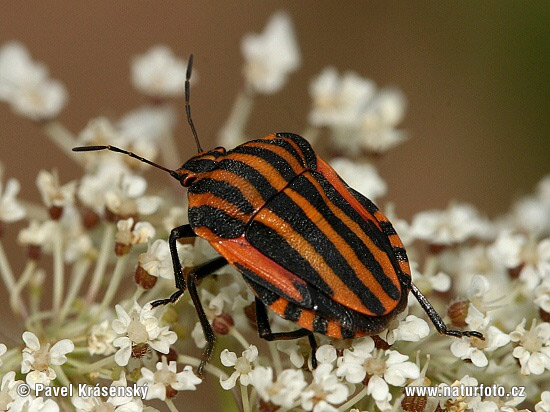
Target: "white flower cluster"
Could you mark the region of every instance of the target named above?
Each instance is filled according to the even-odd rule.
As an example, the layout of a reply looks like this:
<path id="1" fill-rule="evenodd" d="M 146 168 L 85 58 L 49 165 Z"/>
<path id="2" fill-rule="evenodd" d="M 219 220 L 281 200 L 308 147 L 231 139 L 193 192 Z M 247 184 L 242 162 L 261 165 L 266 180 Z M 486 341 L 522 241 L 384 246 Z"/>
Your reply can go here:
<path id="1" fill-rule="evenodd" d="M 49 120 L 55 118 L 67 103 L 67 93 L 63 84 L 48 77 L 48 71 L 44 64 L 35 62 L 31 58 L 26 48 L 18 42 L 10 42 L 3 45 L 0 49 L 0 100 L 9 103 L 14 111 L 33 120 L 40 121 Z"/>
<path id="2" fill-rule="evenodd" d="M 54 412 L 72 407 L 78 411 L 157 411 L 147 403 L 156 398 L 170 411 L 190 408 L 180 391 L 200 390 L 201 377 L 195 375 L 207 340 L 196 314 L 197 295 L 182 294 L 179 304 L 153 308 L 150 303 L 174 293 L 174 264 L 168 239 L 170 229 L 188 223 L 185 203 L 160 187 L 149 186 L 143 174 L 147 167 L 137 159 L 110 152 L 72 153 L 69 148 L 81 145 L 114 145 L 152 160 L 161 157 L 161 164 L 181 164 L 173 137 L 177 112 L 167 99 L 183 95 L 186 62 L 161 45 L 132 60 L 132 83 L 151 100 L 151 105 L 138 108 L 119 119 L 95 118 L 76 136 L 54 120 L 65 103 L 66 93 L 59 83 L 49 79 L 44 65 L 32 61 L 27 51 L 19 43 L 7 43 L 0 48 L 0 99 L 33 120 L 42 120 L 45 134 L 84 168 L 81 178 L 66 182 L 64 170 L 40 171 L 36 180 L 42 203 L 18 201 L 19 183 L 14 178 L 6 180 L 0 166 L 0 273 L 17 326 L 23 325 L 20 346 L 0 343 L 0 411 Z M 542 180 L 534 194 L 515 203 L 509 214 L 491 221 L 471 205 L 452 201 L 446 209 L 420 212 L 409 222 L 399 218 L 390 204 L 385 209 L 407 249 L 414 282 L 442 314 L 450 328 L 483 332 L 485 340 L 475 337 L 451 338 L 438 336 L 415 299 L 378 335 L 339 341 L 318 335 L 315 368 L 308 338 L 256 345 L 255 296 L 235 269 L 226 266 L 200 282 L 198 293 L 203 309 L 203 321 L 209 321 L 221 351 L 203 370 L 215 377 L 245 411 L 299 410 L 321 412 L 352 410 L 425 412 L 442 411 L 550 411 L 550 176 Z M 385 195 L 388 187 L 368 158 L 385 153 L 407 137 L 398 127 L 405 113 L 405 98 L 395 89 L 377 89 L 373 82 L 351 72 L 340 76 L 334 68 L 326 68 L 311 84 L 312 106 L 304 136 L 312 140 L 328 135 L 317 154 L 328 161 L 349 185 L 372 199 Z M 288 14 L 276 13 L 261 34 L 248 34 L 243 40 L 245 86 L 220 136 L 242 141 L 255 95 L 277 93 L 300 64 L 300 52 Z M 93 396 L 68 399 L 21 396 L 16 389 L 20 384 L 62 386 L 84 381 L 106 387 L 146 386 L 146 399 L 127 396 Z M 476 396 L 455 398 L 405 397 L 404 386 L 494 384 L 526 386 L 526 398 Z M 219 256 L 204 239 L 180 239 L 175 246 L 185 278 L 203 263 Z M 2 245 L 4 227 L 25 218 L 29 224 L 19 232 L 18 242 L 27 249 L 22 264 L 11 265 Z M 290 332 L 297 326 L 273 315 L 270 320 L 273 331 Z M 14 273 L 13 267 L 23 267 L 22 273 Z"/>

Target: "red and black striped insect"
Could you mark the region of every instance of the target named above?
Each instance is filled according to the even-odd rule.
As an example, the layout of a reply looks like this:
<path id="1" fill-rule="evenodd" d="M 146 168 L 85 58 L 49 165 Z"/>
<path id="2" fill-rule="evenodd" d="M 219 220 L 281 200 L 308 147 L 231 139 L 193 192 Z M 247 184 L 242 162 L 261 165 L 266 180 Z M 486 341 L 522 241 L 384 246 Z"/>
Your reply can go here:
<path id="1" fill-rule="evenodd" d="M 316 348 L 315 332 L 334 338 L 355 338 L 382 332 L 394 317 L 405 309 L 409 290 L 413 293 L 440 333 L 456 337 L 467 336 L 483 339 L 483 335 L 475 331 L 449 330 L 433 307 L 412 282 L 407 255 L 402 243 L 391 223 L 371 201 L 347 185 L 325 161 L 317 156 L 308 142 L 296 134 L 278 133 L 242 144 L 228 151 L 223 147 L 202 151 L 190 114 L 189 97 L 189 79 L 192 68 L 191 55 L 187 70 L 186 95 L 186 113 L 199 153 L 175 170 L 168 169 L 127 151 L 111 146 L 77 147 L 74 151 L 110 150 L 126 154 L 166 171 L 188 189 L 189 223 L 171 230 L 169 241 L 177 291 L 169 298 L 153 302 L 154 306 L 176 302 L 188 287 L 207 342 L 199 370 L 199 375 L 212 354 L 215 336 L 199 299 L 196 285 L 199 280 L 229 263 L 240 272 L 256 296 L 256 313 L 259 335 L 266 340 L 293 339 L 308 336 L 313 352 L 312 365 L 316 364 L 314 353 Z M 194 268 L 185 280 L 176 249 L 177 239 L 195 237 L 205 238 L 221 256 Z M 301 327 L 295 331 L 274 333 L 270 329 L 266 307 Z"/>

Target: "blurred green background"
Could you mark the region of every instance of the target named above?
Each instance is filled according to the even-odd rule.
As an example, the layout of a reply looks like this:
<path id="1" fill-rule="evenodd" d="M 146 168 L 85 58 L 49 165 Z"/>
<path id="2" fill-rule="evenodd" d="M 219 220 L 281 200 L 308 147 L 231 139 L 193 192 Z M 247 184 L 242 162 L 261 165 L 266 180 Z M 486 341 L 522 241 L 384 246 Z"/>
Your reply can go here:
<path id="1" fill-rule="evenodd" d="M 531 191 L 540 178 L 550 172 L 550 49 L 550 1 L 435 2 L 338 2 L 328 1 L 163 2 L 101 1 L 3 2 L 0 30 L 0 43 L 15 39 L 25 43 L 35 60 L 44 61 L 53 77 L 65 82 L 71 99 L 59 119 L 76 134 L 93 118 L 102 115 L 116 118 L 146 101 L 129 82 L 129 60 L 157 44 L 166 44 L 183 58 L 193 51 L 200 80 L 193 88 L 192 111 L 204 147 L 211 147 L 242 85 L 240 42 L 246 32 L 261 32 L 271 14 L 280 9 L 288 11 L 294 21 L 304 63 L 279 94 L 258 98 L 247 133 L 257 138 L 276 131 L 303 131 L 310 106 L 309 81 L 328 65 L 334 65 L 341 71 L 352 70 L 382 86 L 394 85 L 402 89 L 408 100 L 408 111 L 403 126 L 411 138 L 376 163 L 390 190 L 382 202 L 393 200 L 400 216 L 409 218 L 422 209 L 445 207 L 451 199 L 471 202 L 492 217 L 506 211 L 514 199 Z M 21 198 L 39 201 L 34 181 L 39 170 L 57 168 L 62 183 L 80 176 L 81 169 L 46 140 L 38 127 L 11 112 L 5 103 L 0 105 L 0 159 L 6 168 L 6 177 L 17 177 L 23 185 Z M 177 131 L 184 160 L 195 151 L 182 111 Z M 12 245 L 7 249 L 14 266 L 24 263 L 24 252 Z M 13 243 L 17 232 L 23 224 L 8 226 L 4 244 Z M 207 393 L 201 388 L 193 396 L 204 404 Z M 152 172 L 147 178 L 166 180 L 166 176 Z"/>

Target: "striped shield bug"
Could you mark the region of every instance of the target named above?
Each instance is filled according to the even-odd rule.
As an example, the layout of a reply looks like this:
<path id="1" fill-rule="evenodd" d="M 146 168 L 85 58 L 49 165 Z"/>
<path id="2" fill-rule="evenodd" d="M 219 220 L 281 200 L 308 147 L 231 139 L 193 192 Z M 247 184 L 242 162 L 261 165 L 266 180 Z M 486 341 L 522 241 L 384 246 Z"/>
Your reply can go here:
<path id="1" fill-rule="evenodd" d="M 316 332 L 332 338 L 345 339 L 377 334 L 387 328 L 390 321 L 406 308 L 409 290 L 413 294 L 440 333 L 456 337 L 466 336 L 485 339 L 480 332 L 449 330 L 437 312 L 413 283 L 406 252 L 398 235 L 390 222 L 372 202 L 344 182 L 326 161 L 318 157 L 305 139 L 293 133 L 278 133 L 242 144 L 229 151 L 222 147 L 206 151 L 202 149 L 191 117 L 189 83 L 193 58 L 192 54 L 189 59 L 185 89 L 185 105 L 187 118 L 199 152 L 176 170 L 166 168 L 126 150 L 111 146 L 76 147 L 75 151 L 109 150 L 125 154 L 168 172 L 188 190 L 188 211 L 189 223 L 175 228 L 170 233 L 169 242 L 177 290 L 171 297 L 153 302 L 153 306 L 175 303 L 188 288 L 207 342 L 198 371 L 201 375 L 213 351 L 215 336 L 199 299 L 196 282 L 228 264 L 239 270 L 255 296 L 256 316 L 259 335 L 267 341 L 308 337 L 313 352 L 312 363 L 315 368 Z M 176 240 L 198 236 L 208 241 L 221 256 L 192 269 L 185 280 L 176 249 Z M 301 328 L 290 332 L 271 332 L 266 307 L 280 316 L 297 324 Z"/>

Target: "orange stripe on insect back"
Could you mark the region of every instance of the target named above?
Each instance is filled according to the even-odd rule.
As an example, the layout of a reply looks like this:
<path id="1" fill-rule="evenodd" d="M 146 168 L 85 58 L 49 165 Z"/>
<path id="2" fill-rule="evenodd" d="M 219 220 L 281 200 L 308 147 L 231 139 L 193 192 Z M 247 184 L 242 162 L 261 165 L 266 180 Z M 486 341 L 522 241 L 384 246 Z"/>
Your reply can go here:
<path id="1" fill-rule="evenodd" d="M 332 299 L 358 312 L 369 315 L 376 315 L 363 305 L 360 299 L 340 278 L 325 261 L 322 255 L 318 253 L 315 249 L 300 233 L 296 231 L 285 221 L 269 209 L 262 209 L 254 218 L 278 233 L 287 241 L 289 245 L 308 261 L 322 279 L 330 288 L 333 293 Z M 319 221 L 323 218 L 316 212 L 309 214 L 311 206 L 295 195 L 295 191 L 284 191 L 302 208 L 307 211 L 313 221 L 320 226 Z M 340 238 L 336 232 L 330 232 L 329 238 L 335 242 L 339 241 L 335 238 Z"/>
<path id="2" fill-rule="evenodd" d="M 313 331 L 313 323 L 315 318 L 315 314 L 312 310 L 303 309 L 300 316 L 296 322 L 299 326 L 301 326 L 306 329 Z"/>
<path id="3" fill-rule="evenodd" d="M 266 178 L 273 188 L 280 190 L 288 184 L 287 180 L 283 178 L 279 171 L 276 167 L 252 154 L 236 153 L 231 153 L 224 158 L 227 159 L 231 159 L 239 161 L 247 164 L 252 167 Z"/>
<path id="4" fill-rule="evenodd" d="M 381 229 L 378 220 L 369 212 L 363 206 L 350 192 L 342 182 L 339 176 L 333 168 L 321 158 L 317 156 L 317 171 L 321 173 L 356 211 L 366 220 L 373 221 L 377 227 Z"/>
<path id="5" fill-rule="evenodd" d="M 329 320 L 327 324 L 327 330 L 325 335 L 331 337 L 331 338 L 342 339 L 342 335 L 341 328 L 338 322 L 334 320 Z"/>
<path id="6" fill-rule="evenodd" d="M 288 301 L 283 298 L 279 298 L 269 306 L 271 310 L 272 310 L 279 315 L 283 317 L 284 317 L 285 311 L 288 304 Z"/>
<path id="7" fill-rule="evenodd" d="M 246 146 L 262 148 L 269 150 L 285 159 L 289 163 L 293 170 L 296 174 L 300 174 L 304 170 L 304 166 L 290 153 L 282 147 L 264 143 L 258 142 L 249 142 Z"/>
<path id="8" fill-rule="evenodd" d="M 352 248 L 330 224 L 323 216 L 320 212 L 315 209 L 308 200 L 299 193 L 291 189 L 285 191 L 289 196 L 302 210 L 306 211 L 308 216 L 333 244 L 350 265 L 356 272 L 358 277 L 373 293 L 380 301 L 386 310 L 385 313 L 390 312 L 395 306 L 397 302 L 388 296 L 378 281 L 369 269 L 365 266 Z M 365 314 L 374 315 L 360 300 L 352 289 L 342 282 L 338 276 L 333 272 L 320 267 L 317 270 L 323 279 L 331 288 L 334 294 L 332 298 L 338 302 L 354 310 Z M 321 187 L 309 173 L 304 176 L 319 190 L 323 197 L 325 202 L 335 216 L 342 221 L 352 230 L 356 231 L 356 235 L 370 248 L 369 244 L 365 242 L 364 236 L 359 236 L 363 233 L 358 226 L 346 215 L 338 208 L 331 203 L 324 195 Z M 394 269 L 388 259 L 391 268 Z"/>
<path id="9" fill-rule="evenodd" d="M 204 175 L 207 178 L 211 178 L 217 180 L 226 182 L 239 189 L 243 195 L 245 197 L 255 210 L 261 208 L 265 203 L 261 195 L 256 188 L 251 182 L 232 172 L 222 169 L 215 169 L 215 170 Z"/>
<path id="10" fill-rule="evenodd" d="M 369 236 L 366 235 L 359 225 L 339 208 L 331 202 L 325 194 L 323 188 L 311 174 L 308 173 L 304 175 L 309 181 L 322 194 L 325 204 L 329 207 L 333 214 L 341 220 L 346 226 L 352 230 L 367 247 L 381 267 L 384 273 L 399 290 L 400 286 L 395 270 L 387 253 L 376 245 Z M 364 265 L 351 247 L 345 243 L 351 252 L 344 255 L 348 260 L 348 256 L 352 255 L 354 259 L 352 267 L 360 267 L 364 268 L 364 272 L 358 272 L 358 275 L 380 300 L 388 312 L 396 306 L 396 301 L 387 295 L 380 284 L 373 275 L 371 271 Z M 360 275 L 366 274 L 366 278 Z"/>

